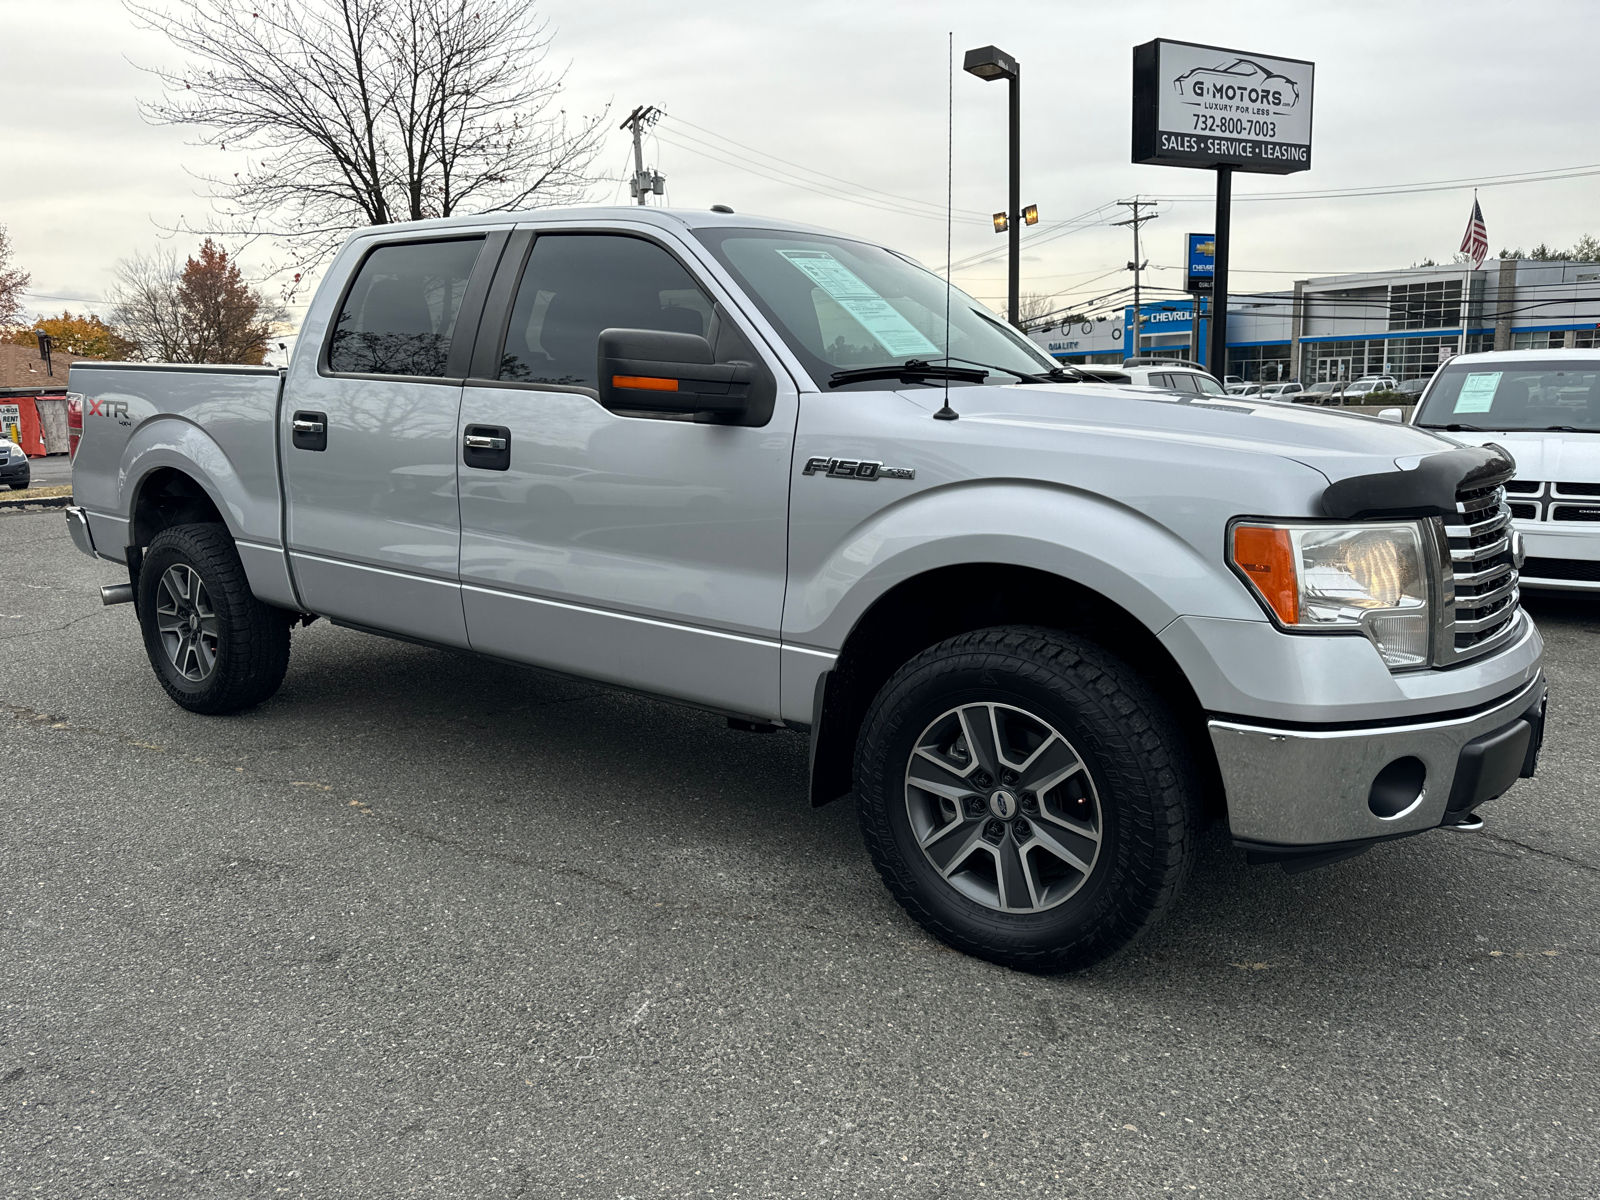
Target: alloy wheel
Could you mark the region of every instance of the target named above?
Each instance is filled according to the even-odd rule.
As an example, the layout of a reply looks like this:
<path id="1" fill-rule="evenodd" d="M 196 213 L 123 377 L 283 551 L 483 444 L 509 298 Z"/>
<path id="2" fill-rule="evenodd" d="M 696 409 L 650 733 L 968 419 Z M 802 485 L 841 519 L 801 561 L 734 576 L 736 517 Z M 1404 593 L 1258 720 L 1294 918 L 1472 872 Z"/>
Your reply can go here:
<path id="1" fill-rule="evenodd" d="M 163 648 L 174 669 L 187 680 L 198 683 L 206 680 L 215 669 L 218 649 L 218 622 L 207 591 L 197 572 L 185 563 L 171 565 L 163 574 L 157 588 L 156 622 Z"/>
<path id="2" fill-rule="evenodd" d="M 929 863 L 957 891 L 986 907 L 1010 913 L 1040 912 L 1061 904 L 1077 892 L 1092 874 L 1100 853 L 1103 829 L 1099 798 L 1086 763 L 1067 738 L 1043 718 L 1011 705 L 983 702 L 951 708 L 932 721 L 916 740 L 905 773 L 905 799 L 912 832 Z"/>

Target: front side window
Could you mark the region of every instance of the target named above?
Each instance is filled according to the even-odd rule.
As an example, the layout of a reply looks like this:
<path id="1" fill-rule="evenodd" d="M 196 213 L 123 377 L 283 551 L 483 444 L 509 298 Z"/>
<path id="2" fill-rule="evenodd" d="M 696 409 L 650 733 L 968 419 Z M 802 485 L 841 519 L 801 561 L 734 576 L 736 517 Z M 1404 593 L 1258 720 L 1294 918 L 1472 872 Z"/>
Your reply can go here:
<path id="1" fill-rule="evenodd" d="M 541 234 L 534 243 L 513 305 L 498 376 L 500 380 L 596 389 L 599 334 L 606 328 L 646 329 L 709 336 L 714 305 L 682 265 L 662 247 L 636 237 L 602 234 Z"/>
<path id="2" fill-rule="evenodd" d="M 366 257 L 345 297 L 329 342 L 328 366 L 333 372 L 444 378 L 461 301 L 484 241 L 480 238 L 380 246 Z"/>
<path id="3" fill-rule="evenodd" d="M 1431 387 L 1415 423 L 1428 428 L 1458 428 L 1497 431 L 1573 430 L 1600 433 L 1600 362 L 1579 360 L 1546 360 L 1535 362 L 1491 362 L 1445 366 Z"/>
<path id="4" fill-rule="evenodd" d="M 859 368 L 903 365 L 909 361 L 997 368 L 990 377 L 996 381 L 1015 380 L 1015 373 L 1044 374 L 1059 364 L 961 290 L 950 290 L 948 335 L 946 329 L 946 281 L 879 246 L 829 236 L 755 229 L 703 230 L 696 235 L 741 284 L 782 336 L 819 387 L 827 388 L 836 373 Z M 880 388 L 896 386 L 892 381 L 844 385 Z"/>

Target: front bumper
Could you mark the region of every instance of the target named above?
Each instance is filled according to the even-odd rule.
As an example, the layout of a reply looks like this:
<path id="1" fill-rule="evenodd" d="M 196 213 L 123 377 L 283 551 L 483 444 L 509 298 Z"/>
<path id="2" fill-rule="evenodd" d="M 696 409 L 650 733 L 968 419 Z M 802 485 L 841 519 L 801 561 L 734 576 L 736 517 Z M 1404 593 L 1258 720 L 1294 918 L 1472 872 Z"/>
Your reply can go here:
<path id="1" fill-rule="evenodd" d="M 1542 736 L 1546 686 L 1542 673 L 1508 697 L 1470 713 L 1442 719 L 1338 729 L 1281 727 L 1213 718 L 1208 724 L 1227 796 L 1229 821 L 1235 840 L 1257 848 L 1326 847 L 1392 837 L 1436 827 L 1503 793 L 1517 777 L 1533 773 Z"/>
<path id="2" fill-rule="evenodd" d="M 31 463 L 24 459 L 0 467 L 0 485 L 25 484 L 31 482 Z"/>

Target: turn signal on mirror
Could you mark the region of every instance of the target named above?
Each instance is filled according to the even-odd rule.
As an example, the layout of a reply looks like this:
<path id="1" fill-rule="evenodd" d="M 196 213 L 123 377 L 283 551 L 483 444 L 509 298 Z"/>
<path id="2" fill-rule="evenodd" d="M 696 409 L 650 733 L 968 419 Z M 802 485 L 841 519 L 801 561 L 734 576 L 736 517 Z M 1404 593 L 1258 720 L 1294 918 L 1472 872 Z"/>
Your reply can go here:
<path id="1" fill-rule="evenodd" d="M 679 391 L 679 385 L 676 379 L 653 377 L 642 377 L 613 375 L 612 387 L 644 390 Z"/>

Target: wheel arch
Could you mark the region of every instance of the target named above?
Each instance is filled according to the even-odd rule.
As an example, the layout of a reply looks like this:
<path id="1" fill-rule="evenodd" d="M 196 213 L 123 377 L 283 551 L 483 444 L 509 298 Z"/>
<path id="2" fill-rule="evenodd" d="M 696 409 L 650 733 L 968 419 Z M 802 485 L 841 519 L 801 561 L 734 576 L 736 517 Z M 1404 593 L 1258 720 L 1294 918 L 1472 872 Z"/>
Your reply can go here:
<path id="1" fill-rule="evenodd" d="M 921 651 L 959 634 L 1002 625 L 1039 625 L 1085 636 L 1129 663 L 1173 713 L 1196 765 L 1205 809 L 1211 816 L 1225 813 L 1224 794 L 1201 703 L 1182 668 L 1154 631 L 1123 606 L 1084 584 L 1042 569 L 1011 564 L 974 562 L 936 567 L 903 580 L 875 599 L 852 627 L 831 670 L 820 677 L 812 736 L 811 803 L 819 807 L 850 792 L 856 739 L 872 700 L 898 668 Z"/>

